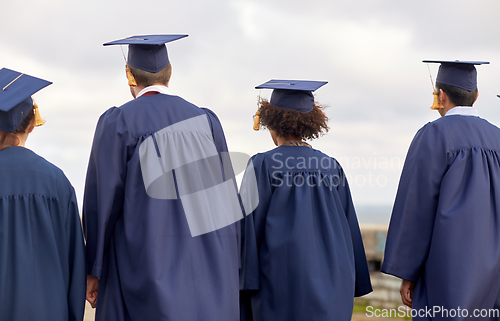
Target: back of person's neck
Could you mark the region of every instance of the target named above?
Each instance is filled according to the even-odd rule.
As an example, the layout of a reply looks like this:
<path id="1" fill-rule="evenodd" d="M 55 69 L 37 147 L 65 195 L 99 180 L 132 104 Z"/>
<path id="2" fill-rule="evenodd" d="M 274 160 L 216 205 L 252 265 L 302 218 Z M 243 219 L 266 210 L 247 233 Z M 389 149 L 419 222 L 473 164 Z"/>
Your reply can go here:
<path id="1" fill-rule="evenodd" d="M 443 106 L 444 107 L 438 110 L 438 111 L 442 117 L 445 116 L 448 111 L 458 106 L 456 105 L 455 105 L 448 100 Z"/>
<path id="2" fill-rule="evenodd" d="M 278 136 L 277 138 L 276 136 L 276 142 L 277 146 L 281 146 L 284 143 L 291 141 L 296 141 L 300 142 L 303 140 L 299 137 L 292 137 L 294 136 L 286 137 L 282 137 Z"/>
<path id="3" fill-rule="evenodd" d="M 27 132 L 23 133 L 19 133 L 15 134 L 17 137 L 19 141 L 19 142 L 16 146 L 22 147 L 26 147 L 25 146 L 29 133 Z"/>

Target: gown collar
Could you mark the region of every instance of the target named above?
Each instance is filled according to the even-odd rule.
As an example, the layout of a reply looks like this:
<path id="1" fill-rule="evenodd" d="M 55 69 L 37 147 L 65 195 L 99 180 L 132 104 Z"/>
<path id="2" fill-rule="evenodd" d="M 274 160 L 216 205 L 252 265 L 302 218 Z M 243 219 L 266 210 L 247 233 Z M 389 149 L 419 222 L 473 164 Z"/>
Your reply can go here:
<path id="1" fill-rule="evenodd" d="M 137 94 L 137 98 L 145 94 L 145 93 L 154 91 L 158 92 L 162 94 L 173 95 L 169 89 L 168 87 L 160 85 L 151 85 L 153 86 L 149 86 L 143 89 Z"/>
<path id="2" fill-rule="evenodd" d="M 479 117 L 479 114 L 476 108 L 474 107 L 473 107 L 458 106 L 451 109 L 447 112 L 445 116 L 454 115 L 472 116 Z"/>

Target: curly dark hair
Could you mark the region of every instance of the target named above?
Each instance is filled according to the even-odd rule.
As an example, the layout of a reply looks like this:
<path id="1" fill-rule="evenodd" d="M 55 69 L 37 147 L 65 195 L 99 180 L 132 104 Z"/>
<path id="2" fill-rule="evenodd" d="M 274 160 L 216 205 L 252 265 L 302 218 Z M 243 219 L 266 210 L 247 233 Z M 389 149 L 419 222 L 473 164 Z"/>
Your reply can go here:
<path id="1" fill-rule="evenodd" d="M 323 110 L 326 106 L 321 105 L 316 102 L 314 102 L 313 110 L 307 113 L 275 107 L 266 99 L 259 97 L 258 105 L 258 109 L 260 113 L 260 125 L 266 128 L 274 130 L 279 137 L 299 137 L 303 140 L 309 140 L 317 138 L 325 134 L 329 129 L 327 123 L 329 118 L 324 114 Z"/>

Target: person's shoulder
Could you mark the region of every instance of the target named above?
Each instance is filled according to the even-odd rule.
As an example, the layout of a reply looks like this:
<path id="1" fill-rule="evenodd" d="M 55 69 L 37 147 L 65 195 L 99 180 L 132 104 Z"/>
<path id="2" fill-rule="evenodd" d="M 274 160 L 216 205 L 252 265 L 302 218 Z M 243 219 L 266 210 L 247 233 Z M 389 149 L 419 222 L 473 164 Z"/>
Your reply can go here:
<path id="1" fill-rule="evenodd" d="M 28 150 L 31 159 L 36 167 L 40 172 L 52 177 L 63 182 L 71 185 L 65 174 L 62 169 L 57 166 L 43 157 L 30 150 Z"/>
<path id="2" fill-rule="evenodd" d="M 322 151 L 314 148 L 311 148 L 311 153 L 319 157 L 326 157 L 330 158 L 335 159 L 335 158 L 329 155 L 328 155 Z"/>
<path id="3" fill-rule="evenodd" d="M 475 122 L 476 121 L 478 125 L 478 126 L 500 133 L 500 128 L 494 124 L 491 123 L 486 119 L 479 117 L 470 117 L 472 118 L 476 118 Z"/>
<path id="4" fill-rule="evenodd" d="M 108 122 L 112 120 L 116 120 L 116 119 L 121 117 L 124 109 L 122 108 L 127 104 L 125 104 L 119 107 L 114 106 L 108 109 L 103 113 L 101 115 L 99 118 L 98 122 Z"/>
<path id="5" fill-rule="evenodd" d="M 282 147 L 278 146 L 270 150 L 258 153 L 253 156 L 252 157 L 252 158 L 262 160 L 275 158 L 277 154 L 278 155 L 282 155 L 285 153 L 286 155 L 286 149 L 285 151 Z"/>
<path id="6" fill-rule="evenodd" d="M 207 115 L 207 116 L 220 123 L 220 121 L 218 117 L 215 112 L 208 108 L 204 107 L 200 107 L 200 109 L 204 111 Z"/>
<path id="7" fill-rule="evenodd" d="M 255 167 L 267 168 L 269 163 L 275 162 L 276 160 L 276 150 L 279 148 L 275 148 L 268 151 L 262 152 L 257 153 L 250 157 L 249 163 L 250 161 L 253 165 Z"/>
<path id="8" fill-rule="evenodd" d="M 28 176 L 38 181 L 46 183 L 45 185 L 50 186 L 58 191 L 58 195 L 64 194 L 66 195 L 72 192 L 74 192 L 74 188 L 65 174 L 62 169 L 57 166 L 43 157 L 28 149 L 26 149 L 25 154 L 25 158 L 27 162 L 26 166 L 30 169 L 25 172 Z"/>
<path id="9" fill-rule="evenodd" d="M 215 125 L 215 128 L 222 130 L 222 124 L 219 119 L 215 112 L 208 108 L 204 107 L 199 107 L 200 111 L 205 114 L 210 124 L 212 129 L 213 129 Z"/>
<path id="10" fill-rule="evenodd" d="M 437 128 L 444 132 L 451 131 L 466 131 L 467 129 L 476 128 L 482 130 L 487 130 L 500 133 L 500 128 L 483 118 L 476 116 L 454 115 L 445 116 L 427 124 L 427 125 L 423 127 Z"/>
<path id="11" fill-rule="evenodd" d="M 430 135 L 436 135 L 436 133 L 443 133 L 443 135 L 445 130 L 449 125 L 448 121 L 445 117 L 441 117 L 433 121 L 428 122 L 425 124 L 416 132 L 415 137 L 418 137 Z"/>
<path id="12" fill-rule="evenodd" d="M 254 154 L 250 159 L 253 163 L 261 163 L 265 162 L 266 158 L 271 158 L 273 154 L 271 153 L 272 151 L 271 149 L 270 151 L 262 152 Z"/>
<path id="13" fill-rule="evenodd" d="M 317 158 L 319 159 L 320 169 L 334 171 L 343 171 L 340 161 L 336 158 L 325 153 L 317 149 L 312 149 L 313 157 Z"/>

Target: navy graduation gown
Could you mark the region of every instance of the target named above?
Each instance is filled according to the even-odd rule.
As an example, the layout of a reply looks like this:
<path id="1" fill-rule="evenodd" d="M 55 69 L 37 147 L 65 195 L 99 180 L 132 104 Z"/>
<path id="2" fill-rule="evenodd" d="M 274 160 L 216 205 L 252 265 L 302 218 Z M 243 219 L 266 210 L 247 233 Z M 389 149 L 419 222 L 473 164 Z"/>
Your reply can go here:
<path id="1" fill-rule="evenodd" d="M 20 147 L 10 147 L 0 151 L 0 321 L 24 321 L 28 320 L 53 321 L 82 321 L 84 312 L 86 283 L 84 242 L 74 189 L 61 170 L 26 148 Z"/>
<path id="2" fill-rule="evenodd" d="M 401 177 L 389 228 L 382 271 L 416 283 L 412 303 L 413 309 L 431 309 L 435 306 L 447 309 L 467 309 L 470 318 L 475 309 L 499 308 L 500 272 L 500 130 L 483 119 L 472 116 L 450 115 L 429 123 L 419 130 L 411 143 Z M 428 320 L 430 315 L 422 313 L 417 319 Z M 434 318 L 438 320 L 447 315 L 439 312 Z M 452 319 L 463 320 L 462 315 Z"/>
<path id="3" fill-rule="evenodd" d="M 253 320 L 316 320 L 351 320 L 353 298 L 372 292 L 365 253 L 355 212 L 345 174 L 337 161 L 321 152 L 305 146 L 281 146 L 270 151 L 253 156 L 243 179 L 241 191 L 242 201 L 248 214 L 242 224 L 242 268 L 240 274 L 240 284 L 242 299 L 242 319 L 247 320 L 253 313 Z M 249 206 L 253 197 L 249 183 L 254 171 L 258 190 L 258 204 Z M 249 308 L 247 299 L 251 301 Z"/>
<path id="4" fill-rule="evenodd" d="M 111 108 L 101 116 L 97 125 L 88 168 L 85 190 L 84 207 L 84 229 L 87 239 L 88 273 L 100 278 L 96 316 L 96 320 L 139 320 L 234 321 L 238 316 L 239 227 L 235 223 L 211 232 L 201 231 L 190 220 L 191 206 L 205 203 L 189 199 L 193 194 L 186 195 L 183 190 L 195 188 L 204 185 L 204 181 L 193 180 L 181 181 L 184 174 L 181 163 L 171 168 L 165 168 L 173 164 L 163 161 L 186 162 L 179 157 L 190 157 L 197 153 L 206 158 L 209 148 L 216 155 L 227 151 L 224 135 L 219 121 L 211 111 L 201 109 L 179 97 L 162 94 L 142 96 L 118 108 Z M 159 164 L 158 159 L 163 163 L 157 170 L 165 171 L 165 179 L 154 179 L 156 174 L 150 167 Z M 238 204 L 238 220 L 243 216 Z"/>

